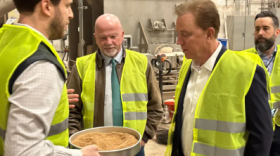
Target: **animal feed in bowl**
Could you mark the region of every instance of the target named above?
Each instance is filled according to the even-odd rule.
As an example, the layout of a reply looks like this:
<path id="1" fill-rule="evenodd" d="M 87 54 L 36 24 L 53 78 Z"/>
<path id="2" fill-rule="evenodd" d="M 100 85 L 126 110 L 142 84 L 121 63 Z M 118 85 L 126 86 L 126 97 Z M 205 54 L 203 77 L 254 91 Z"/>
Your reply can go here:
<path id="1" fill-rule="evenodd" d="M 90 133 L 84 134 L 77 137 L 72 143 L 77 146 L 82 147 L 86 147 L 84 146 L 95 144 L 101 152 L 102 151 L 107 151 L 123 149 L 134 145 L 139 141 L 133 135 L 126 133 L 113 132 L 109 133 L 93 132 Z"/>

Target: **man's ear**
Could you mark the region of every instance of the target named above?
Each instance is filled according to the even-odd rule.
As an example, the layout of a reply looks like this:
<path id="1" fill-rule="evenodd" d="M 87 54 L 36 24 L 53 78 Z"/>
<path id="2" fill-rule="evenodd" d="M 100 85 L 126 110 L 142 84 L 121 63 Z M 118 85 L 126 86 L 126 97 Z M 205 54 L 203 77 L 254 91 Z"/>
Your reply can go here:
<path id="1" fill-rule="evenodd" d="M 280 33 L 280 29 L 278 27 L 275 31 L 275 33 L 276 39 Z"/>
<path id="2" fill-rule="evenodd" d="M 43 14 L 47 16 L 51 16 L 51 12 L 54 10 L 54 6 L 51 2 L 50 0 L 41 0 L 41 1 L 38 5 L 39 8 L 40 6 L 40 10 L 41 8 Z"/>
<path id="3" fill-rule="evenodd" d="M 213 27 L 209 27 L 207 30 L 206 35 L 207 35 L 207 39 L 213 39 L 215 36 L 215 29 Z"/>
<path id="4" fill-rule="evenodd" d="M 94 32 L 93 35 L 96 41 L 96 36 Z"/>

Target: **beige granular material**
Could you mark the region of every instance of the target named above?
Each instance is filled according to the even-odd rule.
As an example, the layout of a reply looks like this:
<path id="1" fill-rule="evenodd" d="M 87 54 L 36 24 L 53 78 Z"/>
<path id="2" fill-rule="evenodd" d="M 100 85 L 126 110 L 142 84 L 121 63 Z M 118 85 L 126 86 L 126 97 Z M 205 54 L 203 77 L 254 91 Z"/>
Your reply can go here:
<path id="1" fill-rule="evenodd" d="M 92 132 L 90 133 L 84 134 L 77 137 L 72 143 L 77 146 L 82 147 L 86 147 L 84 146 L 95 144 L 101 152 L 102 151 L 108 151 L 122 149 L 132 146 L 136 144 L 138 140 L 133 135 L 126 133 L 113 132 L 109 133 Z"/>

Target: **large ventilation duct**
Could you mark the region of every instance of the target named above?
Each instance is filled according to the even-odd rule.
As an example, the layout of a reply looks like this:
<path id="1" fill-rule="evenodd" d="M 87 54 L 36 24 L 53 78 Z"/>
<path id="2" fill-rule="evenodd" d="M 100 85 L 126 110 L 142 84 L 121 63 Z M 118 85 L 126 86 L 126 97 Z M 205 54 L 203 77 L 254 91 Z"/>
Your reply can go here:
<path id="1" fill-rule="evenodd" d="M 15 7 L 13 1 L 14 0 L 0 0 L 0 17 L 1 17 L 6 14 L 13 10 L 14 8 L 15 10 Z"/>

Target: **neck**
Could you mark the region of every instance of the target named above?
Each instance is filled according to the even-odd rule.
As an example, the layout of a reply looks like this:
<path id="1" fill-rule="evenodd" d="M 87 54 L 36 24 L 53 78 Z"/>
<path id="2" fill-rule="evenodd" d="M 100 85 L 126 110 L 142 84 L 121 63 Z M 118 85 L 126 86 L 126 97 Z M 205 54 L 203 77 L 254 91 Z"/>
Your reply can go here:
<path id="1" fill-rule="evenodd" d="M 47 38 L 49 39 L 49 36 L 47 32 L 48 28 L 46 22 L 47 21 L 39 20 L 41 18 L 36 17 L 33 15 L 22 15 L 21 13 L 19 20 L 19 22 L 17 23 L 25 24 L 30 26 L 40 32 Z"/>
<path id="2" fill-rule="evenodd" d="M 269 49 L 265 51 L 262 51 L 262 53 L 267 55 L 267 56 L 269 59 L 274 51 L 275 47 L 275 45 L 273 46 Z"/>
<path id="3" fill-rule="evenodd" d="M 216 50 L 218 48 L 219 44 L 220 43 L 216 40 L 215 40 L 211 42 L 208 47 L 205 51 L 206 51 L 208 52 L 204 53 L 203 54 L 198 60 L 193 60 L 196 62 L 201 66 L 209 59 Z"/>

